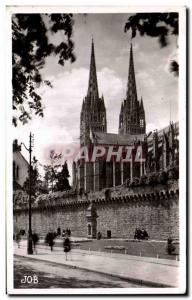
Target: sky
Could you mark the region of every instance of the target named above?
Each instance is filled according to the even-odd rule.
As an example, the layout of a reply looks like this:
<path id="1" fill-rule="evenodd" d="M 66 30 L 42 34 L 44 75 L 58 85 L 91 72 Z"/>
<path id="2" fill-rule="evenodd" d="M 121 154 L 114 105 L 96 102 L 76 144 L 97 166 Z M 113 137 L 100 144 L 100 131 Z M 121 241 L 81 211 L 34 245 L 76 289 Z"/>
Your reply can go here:
<path id="1" fill-rule="evenodd" d="M 43 78 L 52 81 L 53 88 L 47 87 L 41 87 L 38 92 L 40 93 L 43 101 L 44 111 L 44 118 L 35 116 L 27 125 L 19 125 L 13 129 L 13 139 L 17 138 L 19 143 L 23 142 L 28 146 L 30 130 L 34 135 L 34 146 L 33 153 L 37 158 L 41 164 L 49 164 L 49 150 L 55 150 L 62 153 L 64 148 L 72 143 L 79 143 L 80 125 L 80 114 L 82 102 L 87 93 L 92 37 L 94 41 L 96 63 L 99 93 L 100 97 L 103 94 L 106 107 L 107 117 L 107 128 L 109 133 L 118 133 L 118 120 L 122 100 L 125 98 L 128 75 L 130 44 L 131 41 L 129 33 L 124 33 L 124 26 L 130 14 L 76 14 L 74 17 L 74 27 L 73 40 L 75 44 L 75 49 L 76 61 L 72 64 L 67 62 L 64 67 L 57 64 L 56 58 L 52 56 L 47 58 L 45 67 L 42 72 Z M 156 129 L 161 129 L 169 124 L 170 120 L 174 121 L 178 121 L 178 78 L 173 76 L 169 71 L 169 66 L 170 60 L 176 58 L 177 54 L 177 39 L 171 35 L 169 38 L 169 46 L 161 48 L 156 38 L 138 36 L 132 40 L 136 82 L 138 98 L 142 97 L 146 116 L 147 132 Z M 55 37 L 49 37 L 55 42 L 61 42 L 62 36 L 58 33 Z M 23 148 L 22 153 L 28 160 L 28 153 Z M 69 162 L 69 169 L 71 173 L 71 162 Z"/>

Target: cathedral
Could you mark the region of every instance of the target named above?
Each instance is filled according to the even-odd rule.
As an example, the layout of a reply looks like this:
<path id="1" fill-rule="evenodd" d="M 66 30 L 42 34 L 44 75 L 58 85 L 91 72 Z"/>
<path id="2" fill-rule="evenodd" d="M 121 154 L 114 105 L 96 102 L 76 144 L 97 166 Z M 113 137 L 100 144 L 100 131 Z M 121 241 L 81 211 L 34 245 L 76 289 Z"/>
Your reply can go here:
<path id="1" fill-rule="evenodd" d="M 179 189 L 178 185 L 179 173 L 179 123 L 170 122 L 168 126 L 160 130 L 146 133 L 146 124 L 144 104 L 143 99 L 138 99 L 134 66 L 133 50 L 131 45 L 130 52 L 127 89 L 125 98 L 119 106 L 119 122 L 116 134 L 107 132 L 107 115 L 104 97 L 99 95 L 96 67 L 94 45 L 92 40 L 88 88 L 87 93 L 82 103 L 80 118 L 80 151 L 87 149 L 87 154 L 78 156 L 74 159 L 72 168 L 73 174 L 73 188 L 68 191 L 37 195 L 32 206 L 32 229 L 43 236 L 51 229 L 62 228 L 70 228 L 74 236 L 81 237 L 96 238 L 99 232 L 105 238 L 133 238 L 136 227 L 144 226 L 149 234 L 151 239 L 164 240 L 171 236 L 179 238 Z M 21 155 L 19 146 L 15 140 L 13 147 L 14 157 L 13 168 L 15 185 L 14 198 L 14 231 L 21 228 L 28 232 L 28 195 L 22 188 L 28 167 Z M 138 148 L 142 150 L 137 161 Z M 98 155 L 94 157 L 95 149 Z M 129 151 L 129 159 L 126 159 Z"/>
<path id="2" fill-rule="evenodd" d="M 83 100 L 80 118 L 80 147 L 88 147 L 89 151 L 89 155 L 93 152 L 94 146 L 101 146 L 107 149 L 114 147 L 110 161 L 102 158 L 98 158 L 94 161 L 87 161 L 82 158 L 73 162 L 73 188 L 79 191 L 89 192 L 122 185 L 127 180 L 131 181 L 135 178 L 140 178 L 148 173 L 164 170 L 174 161 L 176 156 L 178 157 L 178 140 L 179 128 L 178 123 L 173 124 L 172 121 L 169 126 L 160 131 L 150 132 L 146 135 L 146 123 L 143 99 L 138 99 L 137 93 L 132 44 L 130 47 L 130 52 L 128 76 L 126 95 L 121 104 L 119 116 L 119 121 L 118 134 L 110 133 L 107 132 L 107 117 L 105 105 L 104 96 L 99 97 L 99 92 L 97 80 L 97 75 L 95 57 L 94 42 L 92 41 L 88 88 L 87 94 Z M 138 147 L 142 147 L 142 154 L 146 158 L 137 162 L 135 158 Z M 130 161 L 125 161 L 126 151 L 126 147 L 131 147 L 132 151 Z M 117 153 L 119 148 L 123 148 L 121 158 L 117 161 Z"/>

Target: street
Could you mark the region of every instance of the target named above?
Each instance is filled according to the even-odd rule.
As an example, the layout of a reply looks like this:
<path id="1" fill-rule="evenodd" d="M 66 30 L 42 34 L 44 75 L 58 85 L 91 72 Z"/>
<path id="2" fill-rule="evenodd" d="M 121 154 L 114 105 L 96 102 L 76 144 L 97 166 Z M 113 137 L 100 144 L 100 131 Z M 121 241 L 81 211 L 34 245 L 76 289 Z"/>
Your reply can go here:
<path id="1" fill-rule="evenodd" d="M 42 289 L 51 288 L 130 288 L 137 288 L 142 286 L 134 284 L 109 275 L 104 275 L 72 267 L 62 266 L 47 262 L 37 261 L 19 257 L 14 257 L 14 288 L 44 288 Z M 30 283 L 21 283 L 25 281 L 23 276 L 29 276 L 30 281 L 35 276 L 36 280 L 35 280 Z"/>

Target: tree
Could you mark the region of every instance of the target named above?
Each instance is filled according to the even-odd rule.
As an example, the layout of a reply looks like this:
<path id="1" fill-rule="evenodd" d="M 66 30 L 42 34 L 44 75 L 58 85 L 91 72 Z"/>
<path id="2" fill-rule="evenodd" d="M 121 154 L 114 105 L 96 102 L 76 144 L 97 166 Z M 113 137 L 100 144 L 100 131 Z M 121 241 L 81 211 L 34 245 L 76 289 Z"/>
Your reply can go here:
<path id="1" fill-rule="evenodd" d="M 52 87 L 51 82 L 42 78 L 41 71 L 45 65 L 47 56 L 54 55 L 58 58 L 58 63 L 63 66 L 65 61 L 69 60 L 74 63 L 75 57 L 73 53 L 74 45 L 72 40 L 73 18 L 72 14 L 14 14 L 12 17 L 12 76 L 13 98 L 13 109 L 16 113 L 13 119 L 13 123 L 16 127 L 18 120 L 23 124 L 27 123 L 33 113 L 42 117 L 43 117 L 43 108 L 41 100 L 41 96 L 37 93 L 37 88 L 44 84 Z M 61 42 L 56 45 L 52 43 L 50 37 L 55 35 L 59 32 L 63 34 L 63 38 Z"/>
<path id="2" fill-rule="evenodd" d="M 59 162 L 62 157 L 62 154 L 60 153 L 56 153 L 55 150 L 51 150 L 49 155 L 50 163 L 51 164 L 45 165 L 44 166 L 45 175 L 44 177 L 47 183 L 47 187 L 50 188 L 50 186 L 52 191 L 56 190 L 55 189 L 55 187 L 57 180 L 58 172 L 60 171 L 61 165 Z"/>
<path id="3" fill-rule="evenodd" d="M 138 13 L 129 17 L 127 22 L 126 22 L 124 30 L 126 32 L 130 30 L 132 31 L 132 38 L 136 37 L 137 32 L 142 36 L 147 35 L 151 37 L 157 37 L 161 47 L 163 47 L 167 46 L 169 42 L 168 37 L 169 35 L 173 35 L 178 36 L 178 13 L 173 12 L 175 13 Z M 177 77 L 179 74 L 179 66 L 177 61 L 173 60 L 172 60 L 170 64 L 170 71 L 176 75 Z"/>
<path id="4" fill-rule="evenodd" d="M 40 188 L 38 188 L 41 181 L 40 180 L 40 175 L 38 169 L 38 162 L 35 156 L 34 156 L 32 160 L 31 167 L 31 194 L 34 198 L 35 197 L 39 189 Z M 30 190 L 29 179 L 29 177 L 27 177 L 23 185 L 23 189 L 29 194 Z"/>
<path id="5" fill-rule="evenodd" d="M 68 169 L 68 166 L 66 160 L 63 166 L 62 165 L 62 170 L 58 173 L 57 177 L 57 181 L 55 189 L 57 191 L 63 191 L 71 189 L 70 185 L 69 184 L 68 178 L 70 177 Z"/>

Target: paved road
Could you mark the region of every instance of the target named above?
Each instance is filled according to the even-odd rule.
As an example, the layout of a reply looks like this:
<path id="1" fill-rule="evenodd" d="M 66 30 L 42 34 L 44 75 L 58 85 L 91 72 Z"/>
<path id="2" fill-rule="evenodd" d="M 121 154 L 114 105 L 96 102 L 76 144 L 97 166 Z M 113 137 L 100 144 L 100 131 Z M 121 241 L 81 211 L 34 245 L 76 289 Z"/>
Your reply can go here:
<path id="1" fill-rule="evenodd" d="M 14 262 L 14 287 L 17 288 L 74 288 L 137 288 L 141 286 L 110 276 L 73 268 L 65 266 L 61 266 L 46 262 L 34 261 L 24 258 L 19 257 L 15 257 Z M 36 275 L 38 278 L 38 283 L 21 283 L 21 281 L 25 275 L 31 276 Z"/>

